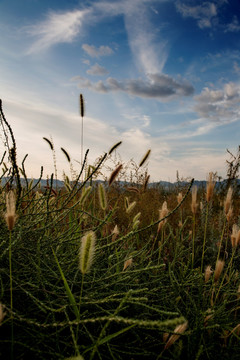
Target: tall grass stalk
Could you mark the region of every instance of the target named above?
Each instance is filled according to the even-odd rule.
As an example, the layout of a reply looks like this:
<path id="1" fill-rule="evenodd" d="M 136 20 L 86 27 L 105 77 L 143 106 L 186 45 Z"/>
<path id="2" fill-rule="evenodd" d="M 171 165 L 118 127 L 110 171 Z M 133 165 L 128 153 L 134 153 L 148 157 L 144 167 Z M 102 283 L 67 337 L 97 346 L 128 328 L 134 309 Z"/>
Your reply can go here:
<path id="1" fill-rule="evenodd" d="M 201 268 L 201 273 L 203 270 L 203 264 L 205 252 L 206 239 L 207 233 L 208 218 L 210 202 L 212 201 L 213 197 L 214 190 L 215 184 L 215 175 L 211 172 L 210 171 L 207 183 L 206 194 L 206 201 L 207 203 L 205 221 L 204 232 L 203 247 L 202 251 Z"/>
<path id="2" fill-rule="evenodd" d="M 192 189 L 192 197 L 191 210 L 193 215 L 192 220 L 192 256 L 192 270 L 194 266 L 195 244 L 195 240 L 196 226 L 196 215 L 198 206 L 197 201 L 197 187 L 195 184 Z"/>
<path id="3" fill-rule="evenodd" d="M 11 359 L 13 359 L 14 338 L 13 327 L 13 288 L 12 283 L 13 285 L 12 268 L 12 231 L 15 225 L 17 219 L 16 210 L 16 199 L 15 194 L 13 190 L 10 190 L 6 195 L 6 208 L 5 219 L 9 232 L 9 267 L 10 289 L 10 308 L 11 312 L 10 316 L 11 326 Z"/>
<path id="4" fill-rule="evenodd" d="M 202 250 L 201 265 L 200 271 L 202 272 L 203 270 L 203 266 L 205 251 L 206 240 L 207 234 L 208 218 L 209 208 L 209 204 L 207 201 L 206 211 L 204 227 L 204 234 Z"/>
<path id="5" fill-rule="evenodd" d="M 83 138 L 84 140 L 83 131 L 84 131 L 83 124 L 83 120 L 85 113 L 85 104 L 84 99 L 82 94 L 80 94 L 80 108 L 81 124 L 81 168 L 83 165 Z M 83 181 L 83 176 L 82 179 Z"/>

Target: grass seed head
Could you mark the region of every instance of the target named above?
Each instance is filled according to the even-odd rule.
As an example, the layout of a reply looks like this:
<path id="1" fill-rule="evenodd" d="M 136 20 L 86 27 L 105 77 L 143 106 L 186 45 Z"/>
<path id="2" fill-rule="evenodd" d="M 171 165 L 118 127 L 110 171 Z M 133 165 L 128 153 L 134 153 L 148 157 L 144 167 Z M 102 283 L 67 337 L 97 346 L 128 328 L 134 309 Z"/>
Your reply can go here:
<path id="1" fill-rule="evenodd" d="M 16 213 L 16 198 L 15 194 L 13 190 L 10 190 L 10 191 L 6 193 L 6 210 L 5 217 L 6 223 L 8 227 L 9 231 L 12 231 L 18 217 Z"/>
<path id="2" fill-rule="evenodd" d="M 224 209 L 225 215 L 227 215 L 232 203 L 232 198 L 233 190 L 231 186 L 230 186 L 228 190 L 226 198 L 224 202 Z"/>
<path id="3" fill-rule="evenodd" d="M 233 208 L 231 204 L 230 207 L 226 215 L 227 222 L 229 223 L 233 216 Z"/>
<path id="4" fill-rule="evenodd" d="M 80 114 L 82 118 L 84 117 L 85 113 L 85 104 L 84 99 L 82 94 L 80 94 L 80 100 L 79 98 L 80 102 Z"/>
<path id="5" fill-rule="evenodd" d="M 118 142 L 112 146 L 113 147 L 109 150 L 108 154 L 110 155 L 115 149 L 116 151 L 116 148 L 122 144 L 122 141 L 120 141 Z"/>
<path id="6" fill-rule="evenodd" d="M 95 253 L 95 247 L 96 237 L 95 232 L 91 231 L 86 234 L 86 235 L 82 237 L 80 249 L 79 260 L 80 260 L 79 264 L 80 270 L 83 274 L 88 273 L 90 269 L 93 262 L 94 257 Z"/>
<path id="7" fill-rule="evenodd" d="M 133 259 L 132 258 L 132 257 L 128 259 L 124 262 L 123 271 L 125 271 L 128 267 L 132 266 Z"/>
<path id="8" fill-rule="evenodd" d="M 214 276 L 214 281 L 217 282 L 223 270 L 225 263 L 223 260 L 218 260 L 215 267 Z"/>
<path id="9" fill-rule="evenodd" d="M 213 271 L 212 270 L 210 265 L 208 265 L 205 269 L 205 283 L 208 282 L 208 281 L 210 278 Z"/>
<path id="10" fill-rule="evenodd" d="M 195 184 L 192 188 L 192 197 L 191 210 L 193 214 L 196 214 L 198 206 L 197 201 L 197 191 L 198 189 L 196 185 Z"/>
<path id="11" fill-rule="evenodd" d="M 159 220 L 164 218 L 164 217 L 168 215 L 169 211 L 167 206 L 167 202 L 165 200 L 162 206 L 161 210 L 159 210 Z M 167 219 L 166 219 L 162 221 L 158 224 L 158 228 L 157 233 L 159 233 L 164 225 L 167 221 Z"/>
<path id="12" fill-rule="evenodd" d="M 42 138 L 49 144 L 51 150 L 53 151 L 54 149 L 53 141 L 52 143 L 50 140 L 45 137 Z"/>
<path id="13" fill-rule="evenodd" d="M 98 190 L 99 202 L 102 209 L 103 210 L 105 211 L 107 208 L 107 199 L 106 192 L 104 186 L 100 183 L 98 186 Z"/>
<path id="14" fill-rule="evenodd" d="M 179 339 L 180 335 L 184 333 L 186 330 L 188 326 L 188 322 L 187 321 L 182 324 L 178 325 L 174 330 L 174 333 L 178 333 L 176 334 L 171 335 L 166 344 L 164 348 L 164 350 L 168 349 L 169 347 Z"/>
<path id="15" fill-rule="evenodd" d="M 151 152 L 151 150 L 149 149 L 144 156 L 141 161 L 140 160 L 139 167 L 140 167 L 145 163 L 149 156 Z"/>
<path id="16" fill-rule="evenodd" d="M 111 174 L 108 181 L 110 187 L 112 184 L 116 179 L 118 175 L 122 168 L 122 164 L 118 165 L 117 167 Z"/>
<path id="17" fill-rule="evenodd" d="M 210 201 L 213 197 L 214 189 L 216 181 L 215 182 L 215 177 L 212 171 L 211 173 L 210 171 L 207 183 L 206 196 L 206 201 L 209 202 L 210 202 Z"/>
<path id="18" fill-rule="evenodd" d="M 71 162 L 71 159 L 68 153 L 65 149 L 61 147 L 61 149 L 64 154 L 66 158 L 69 163 Z"/>
<path id="19" fill-rule="evenodd" d="M 237 247 L 240 242 L 240 230 L 238 225 L 234 224 L 232 228 L 231 241 L 232 247 Z"/>
<path id="20" fill-rule="evenodd" d="M 119 234 L 119 230 L 117 225 L 116 224 L 112 232 L 112 242 L 114 242 Z"/>
<path id="21" fill-rule="evenodd" d="M 145 192 L 147 188 L 150 178 L 150 175 L 147 175 L 144 181 L 143 186 L 143 191 Z"/>
<path id="22" fill-rule="evenodd" d="M 127 215 L 128 214 L 133 210 L 136 205 L 136 201 L 132 201 L 134 202 L 131 202 L 128 206 L 126 210 Z"/>

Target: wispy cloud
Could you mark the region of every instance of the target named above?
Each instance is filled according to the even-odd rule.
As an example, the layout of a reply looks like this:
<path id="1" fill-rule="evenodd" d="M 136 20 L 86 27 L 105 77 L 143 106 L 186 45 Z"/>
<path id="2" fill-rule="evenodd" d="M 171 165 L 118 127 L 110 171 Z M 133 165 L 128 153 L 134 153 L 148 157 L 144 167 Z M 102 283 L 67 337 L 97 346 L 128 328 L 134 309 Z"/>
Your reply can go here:
<path id="1" fill-rule="evenodd" d="M 89 10 L 76 10 L 60 13 L 52 12 L 48 14 L 46 19 L 34 25 L 26 27 L 25 30 L 28 34 L 37 39 L 28 50 L 28 54 L 40 52 L 47 49 L 56 44 L 61 43 L 69 43 L 73 41 L 79 33 L 84 21 L 84 19 Z"/>
<path id="2" fill-rule="evenodd" d="M 108 70 L 101 66 L 97 63 L 96 64 L 91 67 L 91 68 L 86 71 L 87 73 L 87 74 L 91 75 L 102 76 L 108 74 L 109 72 Z"/>
<path id="3" fill-rule="evenodd" d="M 149 126 L 151 122 L 151 120 L 150 116 L 146 115 L 142 115 L 138 114 L 132 115 L 128 113 L 126 113 L 122 114 L 123 117 L 131 122 L 135 122 L 137 123 L 139 127 L 141 127 L 145 128 Z"/>
<path id="4" fill-rule="evenodd" d="M 99 47 L 98 48 L 93 45 L 83 44 L 82 47 L 83 49 L 89 56 L 97 58 L 104 56 L 107 56 L 113 54 L 113 50 L 108 46 L 103 46 L 103 45 Z"/>
<path id="5" fill-rule="evenodd" d="M 228 24 L 227 24 L 226 28 L 224 32 L 226 33 L 227 32 L 239 32 L 240 30 L 240 24 L 237 17 L 238 16 L 234 16 L 232 22 Z"/>
<path id="6" fill-rule="evenodd" d="M 168 56 L 168 45 L 167 40 L 162 37 L 161 41 L 158 33 L 158 42 L 156 39 L 156 30 L 155 26 L 151 23 L 149 15 L 149 9 L 143 2 L 142 4 L 138 3 L 137 7 L 132 4 L 134 6 L 128 6 L 127 10 L 124 14 L 125 24 L 128 36 L 129 43 L 135 62 L 139 66 L 140 70 L 145 72 L 145 74 L 150 73 L 160 73 L 162 72 Z M 156 17 L 159 14 L 155 14 Z"/>
<path id="7" fill-rule="evenodd" d="M 49 13 L 45 19 L 25 29 L 29 35 L 36 39 L 29 49 L 27 54 L 36 53 L 48 49 L 52 46 L 61 43 L 68 43 L 73 41 L 84 27 L 83 25 L 91 26 L 91 24 L 96 24 L 102 21 L 107 17 L 114 17 L 122 14 L 124 19 L 130 48 L 135 62 L 140 68 L 140 70 L 146 73 L 161 73 L 168 57 L 167 45 L 167 41 L 163 39 L 160 41 L 156 39 L 155 35 L 156 29 L 150 20 L 149 12 L 152 12 L 148 5 L 155 2 L 151 0 L 131 0 L 131 2 L 124 0 L 120 2 L 102 1 L 94 3 L 85 9 L 69 11 L 64 13 L 53 12 Z M 90 56 L 96 58 L 113 54 L 113 50 L 108 46 L 103 45 L 98 47 L 84 43 L 81 48 Z M 156 12 L 155 16 L 159 16 Z"/>
<path id="8" fill-rule="evenodd" d="M 240 75 L 240 67 L 236 61 L 234 61 L 233 68 L 236 73 Z"/>
<path id="9" fill-rule="evenodd" d="M 87 88 L 101 93 L 105 93 L 119 91 L 126 93 L 130 95 L 136 96 L 144 98 L 154 98 L 160 100 L 164 100 L 170 99 L 177 96 L 189 96 L 194 93 L 194 89 L 192 85 L 184 79 L 180 79 L 176 80 L 171 77 L 167 75 L 161 74 L 148 74 L 148 78 L 146 80 L 140 79 L 129 79 L 120 81 L 114 78 L 109 78 L 105 81 L 101 81 L 94 83 L 87 79 L 86 78 L 78 77 L 73 78 L 74 81 L 78 81 L 79 87 L 83 88 Z"/>
<path id="10" fill-rule="evenodd" d="M 201 5 L 197 5 L 191 6 L 192 5 L 187 5 L 179 1 L 176 2 L 176 7 L 177 9 L 181 14 L 184 18 L 190 17 L 197 20 L 197 25 L 198 23 L 199 28 L 203 29 L 204 28 L 208 28 L 212 26 L 212 19 L 217 16 L 217 6 L 212 2 L 202 2 Z"/>

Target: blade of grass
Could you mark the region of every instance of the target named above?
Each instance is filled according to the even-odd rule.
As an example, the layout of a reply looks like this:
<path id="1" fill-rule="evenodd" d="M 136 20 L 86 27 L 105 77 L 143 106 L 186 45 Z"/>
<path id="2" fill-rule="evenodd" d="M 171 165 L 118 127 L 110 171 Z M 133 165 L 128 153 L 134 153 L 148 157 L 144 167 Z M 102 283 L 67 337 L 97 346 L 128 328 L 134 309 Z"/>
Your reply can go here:
<path id="1" fill-rule="evenodd" d="M 67 295 L 70 303 L 72 307 L 74 313 L 77 319 L 78 321 L 80 317 L 79 312 L 76 301 L 75 300 L 74 295 L 73 295 L 65 277 L 59 262 L 55 253 L 53 249 L 52 250 L 53 254 L 59 269 L 64 285 L 66 292 Z"/>

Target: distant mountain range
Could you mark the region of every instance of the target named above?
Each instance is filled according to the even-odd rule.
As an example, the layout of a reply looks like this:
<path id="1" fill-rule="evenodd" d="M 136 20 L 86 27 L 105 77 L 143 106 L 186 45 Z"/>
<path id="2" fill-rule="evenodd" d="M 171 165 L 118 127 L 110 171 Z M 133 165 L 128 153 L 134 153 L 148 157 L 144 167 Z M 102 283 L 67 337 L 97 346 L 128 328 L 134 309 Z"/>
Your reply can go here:
<path id="1" fill-rule="evenodd" d="M 157 182 L 153 182 L 148 184 L 148 188 L 158 187 L 162 187 L 168 190 L 170 190 L 176 188 L 181 188 L 186 186 L 190 183 L 186 181 L 173 182 L 163 181 L 159 181 Z M 199 188 L 203 188 L 206 187 L 207 181 L 205 180 L 194 180 L 194 184 L 198 186 Z M 60 180 L 55 181 L 57 180 L 53 179 L 53 185 L 54 189 L 56 187 L 61 188 L 65 186 L 64 181 Z M 227 182 L 227 179 L 220 181 L 216 181 L 215 187 L 218 188 L 226 186 Z M 42 188 L 47 187 L 48 183 L 50 186 L 50 180 L 45 179 L 41 179 L 40 183 Z M 119 181 L 118 184 L 121 186 L 134 186 L 134 184 L 123 181 Z M 39 181 L 39 179 L 27 179 L 28 183 L 32 182 L 33 186 L 36 186 Z M 3 185 L 10 179 L 6 177 L 5 177 L 1 180 Z M 26 186 L 26 180 L 22 178 L 20 178 L 22 186 Z M 104 181 L 100 180 L 95 180 L 94 179 L 93 184 L 101 183 L 104 183 Z M 237 179 L 237 185 L 240 185 L 240 179 Z"/>

